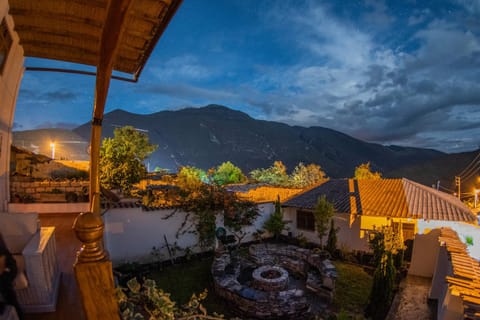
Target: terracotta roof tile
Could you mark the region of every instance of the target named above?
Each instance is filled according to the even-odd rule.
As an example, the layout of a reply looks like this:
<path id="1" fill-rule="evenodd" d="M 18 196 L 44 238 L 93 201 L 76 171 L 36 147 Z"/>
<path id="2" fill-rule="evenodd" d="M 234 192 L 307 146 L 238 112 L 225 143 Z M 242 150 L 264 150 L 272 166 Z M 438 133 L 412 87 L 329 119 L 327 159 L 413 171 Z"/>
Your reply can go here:
<path id="1" fill-rule="evenodd" d="M 453 275 L 445 277 L 452 294 L 462 297 L 463 304 L 464 306 L 464 319 L 478 319 L 480 316 L 480 263 L 468 255 L 467 247 L 459 238 L 456 232 L 449 228 L 442 228 L 439 240 L 441 244 L 445 246 L 449 254 L 453 271 Z"/>
<path id="2" fill-rule="evenodd" d="M 465 221 L 472 222 L 476 221 L 476 217 L 466 205 L 462 203 L 459 199 L 449 194 L 442 192 L 407 179 L 401 179 L 408 207 L 409 217 L 416 217 L 427 220 Z"/>
<path id="3" fill-rule="evenodd" d="M 383 179 L 361 180 L 333 179 L 319 186 L 290 199 L 283 204 L 284 206 L 313 209 L 319 196 L 326 195 L 327 199 L 334 204 L 337 211 L 368 216 L 382 216 L 400 218 L 409 218 L 418 219 L 475 222 L 477 217 L 458 199 L 450 195 L 407 179 Z"/>
<path id="4" fill-rule="evenodd" d="M 397 179 L 374 179 L 370 180 L 358 180 L 358 186 L 360 199 L 362 210 L 362 215 L 375 216 L 385 216 L 401 218 L 405 218 L 409 217 L 409 213 L 401 180 Z"/>

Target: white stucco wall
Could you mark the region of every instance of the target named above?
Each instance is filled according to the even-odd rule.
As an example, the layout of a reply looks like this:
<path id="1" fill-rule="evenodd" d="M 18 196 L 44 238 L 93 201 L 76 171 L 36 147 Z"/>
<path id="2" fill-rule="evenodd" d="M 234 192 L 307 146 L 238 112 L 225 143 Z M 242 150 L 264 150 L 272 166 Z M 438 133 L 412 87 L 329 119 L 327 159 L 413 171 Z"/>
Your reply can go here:
<path id="1" fill-rule="evenodd" d="M 170 217 L 166 219 L 165 218 L 173 213 L 173 209 L 152 211 L 144 211 L 140 208 L 121 208 L 117 209 L 110 209 L 103 216 L 105 227 L 105 245 L 110 254 L 111 261 L 115 264 L 134 261 L 143 262 L 151 261 L 154 257 L 151 255 L 153 247 L 161 248 L 161 253 L 164 260 L 170 259 L 167 247 L 166 249 L 164 235 L 172 249 L 175 245 L 182 248 L 190 247 L 193 252 L 201 252 L 200 248 L 197 246 L 198 240 L 197 235 L 188 231 L 181 234 L 177 239 L 176 235 L 185 220 L 187 213 L 180 211 L 177 212 Z M 254 240 L 253 233 L 262 227 L 263 223 L 274 210 L 273 203 L 259 204 L 259 209 L 260 215 L 252 226 L 244 229 L 249 234 L 242 240 L 245 242 Z M 224 225 L 222 219 L 217 219 L 217 227 Z M 179 251 L 176 256 L 181 256 L 185 253 Z"/>
<path id="2" fill-rule="evenodd" d="M 452 274 L 453 270 L 451 264 L 449 260 L 449 256 L 447 250 L 444 246 L 439 246 L 438 252 L 435 263 L 434 273 L 432 279 L 432 283 L 429 294 L 428 299 L 436 299 L 441 301 L 444 297 L 448 288 L 447 282 L 445 281 L 445 277 Z M 441 309 L 441 303 L 436 307 Z"/>
<path id="3" fill-rule="evenodd" d="M 480 227 L 476 225 L 453 221 L 434 221 L 418 220 L 418 234 L 423 234 L 427 232 L 436 228 L 448 227 L 456 231 L 461 241 L 466 243 L 468 238 L 472 239 L 473 245 L 467 245 L 467 249 L 470 255 L 475 259 L 480 260 Z"/>
<path id="4" fill-rule="evenodd" d="M 440 299 L 437 317 L 438 320 L 464 320 L 464 310 L 463 303 L 462 299 L 458 296 L 452 295 L 450 290 L 446 290 L 445 295 L 443 302 Z"/>
<path id="5" fill-rule="evenodd" d="M 368 251 L 369 249 L 367 236 L 360 231 L 360 226 L 361 222 L 359 216 L 350 223 L 350 214 L 344 213 L 335 213 L 334 220 L 335 227 L 339 228 L 337 235 L 337 248 L 348 251 Z M 297 237 L 302 233 L 308 241 L 314 243 L 319 243 L 319 239 L 317 233 L 314 231 L 303 230 L 297 228 L 296 213 L 297 209 L 289 207 L 283 209 L 284 219 L 289 222 L 287 226 L 288 229 L 283 234 L 288 235 L 290 232 L 292 237 Z M 327 236 L 324 236 L 323 243 L 325 244 L 327 240 Z"/>
<path id="6" fill-rule="evenodd" d="M 76 213 L 85 212 L 89 211 L 90 206 L 88 202 L 80 202 L 76 203 L 8 203 L 8 212 L 17 213 L 29 212 L 44 213 Z"/>
<path id="7" fill-rule="evenodd" d="M 418 234 L 415 236 L 411 262 L 408 273 L 411 275 L 426 277 L 432 277 L 434 273 L 436 267 L 437 259 L 439 252 L 440 245 L 438 239 L 440 232 L 439 228 L 423 234 Z"/>
<path id="8" fill-rule="evenodd" d="M 23 49 L 19 44 L 19 39 L 17 33 L 13 31 L 14 22 L 11 16 L 7 15 L 8 11 L 8 0 L 0 0 L 0 20 L 5 18 L 13 41 L 12 46 L 6 59 L 6 63 L 0 76 L 0 211 L 6 211 L 9 198 L 9 165 L 10 155 L 11 133 L 16 102 L 17 97 L 24 69 L 24 56 Z"/>

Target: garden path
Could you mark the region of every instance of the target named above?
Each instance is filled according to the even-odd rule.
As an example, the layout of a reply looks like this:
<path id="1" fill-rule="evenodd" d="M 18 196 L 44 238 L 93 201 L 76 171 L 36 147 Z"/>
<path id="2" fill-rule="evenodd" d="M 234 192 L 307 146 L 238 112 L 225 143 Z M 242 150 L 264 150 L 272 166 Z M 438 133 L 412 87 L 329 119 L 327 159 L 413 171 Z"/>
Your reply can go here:
<path id="1" fill-rule="evenodd" d="M 428 295 L 431 284 L 431 278 L 427 278 L 415 276 L 408 276 L 401 285 L 401 288 L 394 302 L 398 304 L 392 306 L 393 310 L 391 310 L 387 319 L 392 320 L 409 320 L 413 319 L 420 320 L 426 320 L 434 318 L 428 303 Z"/>

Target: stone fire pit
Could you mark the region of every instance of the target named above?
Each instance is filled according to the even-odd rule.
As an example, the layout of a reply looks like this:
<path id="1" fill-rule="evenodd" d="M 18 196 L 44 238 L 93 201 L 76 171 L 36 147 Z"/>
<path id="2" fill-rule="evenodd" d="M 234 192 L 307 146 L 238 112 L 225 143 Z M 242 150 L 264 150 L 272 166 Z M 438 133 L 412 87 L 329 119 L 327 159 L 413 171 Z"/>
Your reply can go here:
<path id="1" fill-rule="evenodd" d="M 272 266 L 266 265 L 258 268 L 254 270 L 252 274 L 253 280 L 253 288 L 264 291 L 278 291 L 286 289 L 288 282 L 288 278 L 289 274 L 284 268 L 277 266 Z"/>
<path id="2" fill-rule="evenodd" d="M 315 296 L 314 301 L 320 300 L 329 303 L 333 296 L 336 273 L 326 255 L 290 245 L 270 244 L 258 244 L 249 246 L 249 253 L 247 257 L 225 252 L 217 252 L 212 267 L 212 273 L 214 281 L 214 287 L 217 294 L 235 307 L 243 315 L 260 319 L 300 319 L 307 318 L 310 313 L 310 305 L 307 300 L 306 292 Z M 288 281 L 291 276 L 295 276 L 293 281 Z"/>

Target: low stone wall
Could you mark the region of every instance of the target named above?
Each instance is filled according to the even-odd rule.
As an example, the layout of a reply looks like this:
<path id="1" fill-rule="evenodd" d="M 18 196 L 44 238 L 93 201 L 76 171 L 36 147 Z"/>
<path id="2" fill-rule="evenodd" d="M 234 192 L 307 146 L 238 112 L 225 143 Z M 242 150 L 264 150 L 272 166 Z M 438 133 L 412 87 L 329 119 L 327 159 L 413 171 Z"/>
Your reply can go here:
<path id="1" fill-rule="evenodd" d="M 22 199 L 27 195 L 33 200 L 38 201 L 42 201 L 43 198 L 48 200 L 44 202 L 63 202 L 69 200 L 65 198 L 65 194 L 70 192 L 76 194 L 79 198 L 82 196 L 88 195 L 89 183 L 88 181 L 71 181 L 67 180 L 63 181 L 54 181 L 47 180 L 43 181 L 36 181 L 32 182 L 14 181 L 10 181 L 11 202 L 22 202 Z M 59 195 L 58 199 L 56 198 L 51 201 L 46 198 L 52 195 Z M 62 201 L 58 201 L 61 197 Z"/>
<path id="2" fill-rule="evenodd" d="M 231 303 L 243 314 L 263 319 L 302 319 L 309 313 L 310 308 L 304 291 L 300 289 L 286 288 L 282 285 L 277 288 L 277 280 L 280 281 L 283 274 L 281 270 L 286 269 L 290 272 L 305 277 L 305 287 L 328 302 L 332 301 L 336 275 L 334 267 L 323 253 L 317 253 L 310 250 L 288 245 L 257 244 L 249 247 L 249 257 L 247 263 L 251 267 L 257 268 L 253 273 L 253 285 L 245 285 L 239 282 L 240 273 L 242 268 L 239 262 L 235 261 L 228 253 L 218 253 L 212 265 L 212 273 L 214 280 L 214 285 L 216 293 Z M 263 270 L 263 266 L 269 266 L 270 269 L 279 268 L 279 275 L 272 288 L 265 289 L 264 285 L 260 286 L 256 282 L 255 272 Z"/>
<path id="3" fill-rule="evenodd" d="M 309 310 L 309 306 L 303 290 L 294 289 L 281 291 L 262 291 L 240 284 L 237 279 L 239 275 L 239 267 L 232 274 L 227 266 L 230 265 L 230 254 L 223 254 L 216 257 L 212 266 L 212 273 L 214 280 L 214 286 L 216 294 L 228 301 L 234 304 L 237 309 L 244 314 L 262 319 L 301 319 Z"/>

